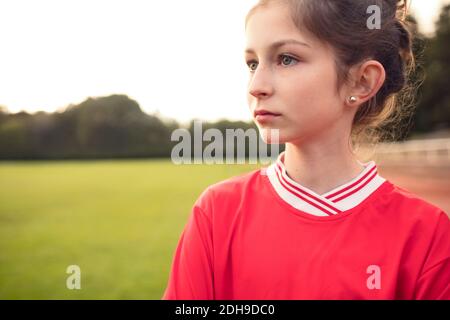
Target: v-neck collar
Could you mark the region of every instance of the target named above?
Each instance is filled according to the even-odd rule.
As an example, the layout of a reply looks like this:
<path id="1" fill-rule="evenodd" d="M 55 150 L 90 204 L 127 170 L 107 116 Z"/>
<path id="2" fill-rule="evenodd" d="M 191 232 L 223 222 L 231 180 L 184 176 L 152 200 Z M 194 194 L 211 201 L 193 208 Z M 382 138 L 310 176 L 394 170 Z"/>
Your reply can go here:
<path id="1" fill-rule="evenodd" d="M 279 156 L 276 162 L 271 165 L 267 168 L 266 173 L 272 185 L 279 196 L 286 202 L 293 207 L 304 212 L 317 216 L 333 216 L 355 207 L 368 197 L 387 180 L 378 174 L 376 162 L 374 160 L 364 163 L 360 162 L 365 168 L 358 176 L 346 183 L 337 187 L 332 190 L 321 195 L 291 179 L 287 174 L 284 164 L 284 151 Z"/>

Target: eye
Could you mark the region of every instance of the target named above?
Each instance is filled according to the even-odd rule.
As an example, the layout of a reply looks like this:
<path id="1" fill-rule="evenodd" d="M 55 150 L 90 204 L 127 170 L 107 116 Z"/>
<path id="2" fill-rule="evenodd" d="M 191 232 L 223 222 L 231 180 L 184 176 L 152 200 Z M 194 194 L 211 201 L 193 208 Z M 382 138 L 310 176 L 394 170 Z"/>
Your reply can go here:
<path id="1" fill-rule="evenodd" d="M 279 62 L 284 66 L 288 66 L 293 65 L 299 61 L 298 59 L 293 57 L 289 55 L 284 54 L 280 54 L 277 59 L 277 62 Z M 252 72 L 256 70 L 257 64 L 258 64 L 256 60 L 250 60 L 245 62 L 250 69 L 250 72 Z M 291 62 L 295 62 L 294 64 Z"/>
<path id="2" fill-rule="evenodd" d="M 250 60 L 246 62 L 247 66 L 250 68 L 250 71 L 255 71 L 255 69 L 252 69 L 251 65 L 256 64 L 257 64 L 256 60 Z M 255 67 L 256 69 L 256 66 Z"/>
<path id="3" fill-rule="evenodd" d="M 279 60 L 279 61 L 283 62 L 281 63 L 286 62 L 287 64 L 288 65 L 292 65 L 288 62 L 290 61 L 294 61 L 298 62 L 299 60 L 291 56 L 284 54 L 282 54 L 278 56 Z"/>

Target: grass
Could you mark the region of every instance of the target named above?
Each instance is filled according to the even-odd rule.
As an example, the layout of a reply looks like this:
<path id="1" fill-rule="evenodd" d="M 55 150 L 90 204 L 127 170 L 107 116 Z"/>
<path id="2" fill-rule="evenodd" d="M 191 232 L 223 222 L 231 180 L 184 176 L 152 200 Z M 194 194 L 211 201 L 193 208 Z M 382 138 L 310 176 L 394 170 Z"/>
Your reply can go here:
<path id="1" fill-rule="evenodd" d="M 170 161 L 132 160 L 115 161 L 74 161 L 6 162 L 0 163 L 0 299 L 160 299 L 167 283 L 172 257 L 180 235 L 194 202 L 204 188 L 210 184 L 235 175 L 255 169 L 256 165 L 174 165 Z M 81 290 L 70 290 L 66 288 L 67 267 L 74 264 L 81 268 Z"/>

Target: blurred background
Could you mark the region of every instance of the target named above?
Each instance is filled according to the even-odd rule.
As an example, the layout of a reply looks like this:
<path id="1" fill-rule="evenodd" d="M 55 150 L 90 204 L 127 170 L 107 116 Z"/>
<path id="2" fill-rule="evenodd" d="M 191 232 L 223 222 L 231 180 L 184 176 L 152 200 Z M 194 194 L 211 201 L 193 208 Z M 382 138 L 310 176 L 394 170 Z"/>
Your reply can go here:
<path id="1" fill-rule="evenodd" d="M 171 150 L 177 142 L 171 141 L 171 133 L 178 128 L 185 128 L 192 133 L 195 118 L 203 121 L 203 127 L 220 129 L 254 128 L 246 101 L 248 69 L 244 61 L 244 17 L 256 0 L 227 1 L 207 0 L 182 1 L 94 0 L 60 1 L 52 0 L 30 1 L 0 1 L 0 179 L 0 299 L 160 299 L 166 286 L 173 253 L 192 206 L 201 191 L 212 183 L 256 168 L 261 165 L 175 165 L 170 161 Z M 415 24 L 416 39 L 414 45 L 418 66 L 411 79 L 423 84 L 417 89 L 413 115 L 403 121 L 401 136 L 381 142 L 370 157 L 376 160 L 382 176 L 450 212 L 450 1 L 428 0 L 412 0 L 409 19 Z M 81 290 L 69 290 L 66 285 L 68 265 L 78 265 L 81 270 Z"/>

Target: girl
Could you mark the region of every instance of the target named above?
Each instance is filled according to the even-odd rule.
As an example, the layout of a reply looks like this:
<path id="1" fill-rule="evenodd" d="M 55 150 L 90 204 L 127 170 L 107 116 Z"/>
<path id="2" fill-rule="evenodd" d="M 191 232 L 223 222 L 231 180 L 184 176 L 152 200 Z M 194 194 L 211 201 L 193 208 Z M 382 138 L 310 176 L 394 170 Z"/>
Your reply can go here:
<path id="1" fill-rule="evenodd" d="M 246 21 L 247 47 L 245 53 L 249 71 L 248 104 L 262 135 L 270 144 L 269 130 L 278 130 L 280 142 L 287 146 L 278 160 L 267 168 L 229 179 L 208 187 L 196 201 L 175 253 L 169 280 L 162 299 L 450 299 L 450 222 L 444 211 L 390 182 L 378 174 L 375 161 L 361 163 L 354 154 L 355 141 L 367 136 L 373 136 L 380 124 L 400 108 L 395 102 L 396 93 L 405 87 L 407 70 L 412 64 L 411 39 L 403 21 L 406 4 L 390 0 L 262 0 L 248 14 Z M 370 27 L 368 11 L 378 9 L 380 14 L 379 28 Z"/>

